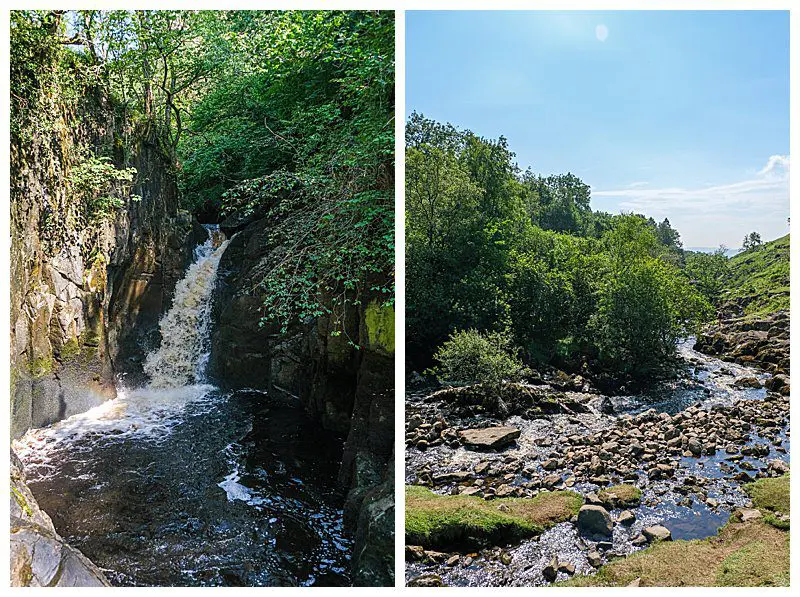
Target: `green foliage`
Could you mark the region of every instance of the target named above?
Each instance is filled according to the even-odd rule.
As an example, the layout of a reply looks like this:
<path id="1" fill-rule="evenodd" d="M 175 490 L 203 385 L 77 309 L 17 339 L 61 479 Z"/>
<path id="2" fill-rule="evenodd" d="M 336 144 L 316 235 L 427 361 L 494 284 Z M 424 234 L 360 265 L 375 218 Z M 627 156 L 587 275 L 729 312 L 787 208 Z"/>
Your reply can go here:
<path id="1" fill-rule="evenodd" d="M 790 237 L 788 234 L 782 237 L 766 243 L 757 249 L 738 254 L 730 259 L 728 269 L 723 279 L 723 290 L 720 297 L 720 302 L 733 302 L 742 306 L 746 314 L 764 315 L 780 310 L 788 310 L 790 305 Z"/>
<path id="2" fill-rule="evenodd" d="M 685 257 L 685 273 L 690 282 L 712 304 L 718 304 L 724 285 L 724 281 L 729 269 L 729 261 L 725 254 L 727 248 L 721 247 L 712 253 L 692 252 L 687 253 Z"/>
<path id="3" fill-rule="evenodd" d="M 294 11 L 230 11 L 219 15 L 229 52 L 206 92 L 192 107 L 178 151 L 182 163 L 181 182 L 185 206 L 241 216 L 270 216 L 270 243 L 278 248 L 275 265 L 265 272 L 258 289 L 264 300 L 262 323 L 278 323 L 284 331 L 294 322 L 331 313 L 340 334 L 348 307 L 359 304 L 367 294 L 379 294 L 387 305 L 393 301 L 394 229 L 393 187 L 394 151 L 394 20 L 390 12 Z"/>
<path id="4" fill-rule="evenodd" d="M 67 179 L 72 186 L 73 192 L 83 199 L 87 208 L 87 213 L 90 221 L 100 221 L 113 218 L 118 210 L 126 206 L 126 202 L 120 195 L 125 191 L 126 185 L 119 183 L 131 183 L 136 173 L 136 168 L 117 168 L 111 162 L 110 158 L 103 157 L 89 156 L 73 167 Z M 140 200 L 138 196 L 132 196 L 131 200 Z"/>
<path id="5" fill-rule="evenodd" d="M 711 277 L 704 278 L 710 289 L 689 282 L 701 267 L 688 276 L 683 270 L 684 255 L 679 235 L 667 219 L 659 223 L 642 215 L 614 215 L 590 210 L 590 187 L 573 174 L 542 176 L 519 171 L 505 139 L 489 140 L 412 113 L 406 128 L 406 290 L 407 354 L 415 365 L 427 366 L 433 353 L 454 331 L 468 329 L 478 336 L 498 330 L 508 330 L 525 363 L 581 368 L 588 360 L 603 369 L 644 378 L 663 361 L 673 355 L 677 340 L 710 317 L 709 299 L 703 295 L 704 290 L 714 291 Z"/>
<path id="6" fill-rule="evenodd" d="M 745 236 L 742 246 L 742 251 L 745 252 L 750 251 L 756 249 L 761 246 L 762 242 L 761 237 L 759 233 L 754 231 Z"/>
<path id="7" fill-rule="evenodd" d="M 498 332 L 482 334 L 474 330 L 466 330 L 453 333 L 450 337 L 438 350 L 434 356 L 439 364 L 436 370 L 436 375 L 441 382 L 450 385 L 478 383 L 498 384 L 504 381 L 516 381 L 520 376 L 523 367 L 516 355 L 507 336 Z"/>
<path id="8" fill-rule="evenodd" d="M 606 261 L 604 279 L 600 286 L 598 308 L 592 317 L 590 327 L 595 333 L 601 359 L 618 371 L 640 376 L 658 368 L 663 361 L 673 355 L 677 340 L 691 332 L 697 323 L 707 320 L 712 312 L 710 304 L 693 289 L 677 267 L 664 258 L 663 248 L 653 231 L 637 216 L 624 216 L 614 229 L 603 237 L 610 258 Z"/>

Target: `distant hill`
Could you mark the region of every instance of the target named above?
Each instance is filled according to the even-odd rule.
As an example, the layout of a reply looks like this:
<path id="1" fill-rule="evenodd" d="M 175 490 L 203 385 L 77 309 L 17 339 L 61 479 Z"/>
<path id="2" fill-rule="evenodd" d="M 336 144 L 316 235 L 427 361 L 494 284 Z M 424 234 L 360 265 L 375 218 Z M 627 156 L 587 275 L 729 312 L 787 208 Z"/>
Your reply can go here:
<path id="1" fill-rule="evenodd" d="M 684 251 L 707 253 L 712 253 L 719 249 L 717 247 L 685 247 Z M 732 257 L 739 253 L 741 249 L 735 248 L 730 249 L 726 249 L 725 256 Z"/>
<path id="2" fill-rule="evenodd" d="M 743 309 L 745 314 L 766 314 L 789 308 L 790 303 L 789 288 L 790 266 L 790 234 L 764 244 L 755 249 L 739 253 L 730 259 L 729 264 L 730 268 L 725 280 L 725 291 L 723 295 L 723 303 L 732 303 Z"/>

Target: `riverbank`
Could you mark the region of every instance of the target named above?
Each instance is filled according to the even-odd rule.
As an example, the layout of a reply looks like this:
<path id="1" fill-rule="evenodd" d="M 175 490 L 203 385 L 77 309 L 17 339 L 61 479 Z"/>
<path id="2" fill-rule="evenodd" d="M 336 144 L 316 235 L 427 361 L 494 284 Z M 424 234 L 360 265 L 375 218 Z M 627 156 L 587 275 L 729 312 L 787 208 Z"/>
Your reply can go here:
<path id="1" fill-rule="evenodd" d="M 573 491 L 581 495 L 590 514 L 556 524 L 532 539 L 507 539 L 479 549 L 454 549 L 441 556 L 428 556 L 425 549 L 409 548 L 406 578 L 410 583 L 423 576 L 429 583 L 465 586 L 541 586 L 576 576 L 592 576 L 608 562 L 640 551 L 660 538 L 699 540 L 714 536 L 735 512 L 753 506 L 744 486 L 758 478 L 779 476 L 788 471 L 789 435 L 789 397 L 762 385 L 772 377 L 753 367 L 724 362 L 693 350 L 689 341 L 680 346 L 679 356 L 684 365 L 678 379 L 635 396 L 613 396 L 557 390 L 547 386 L 533 386 L 529 392 L 538 397 L 527 407 L 506 416 L 473 401 L 439 399 L 435 393 L 421 392 L 408 397 L 406 484 L 424 485 L 437 493 L 473 496 L 491 507 L 500 498 L 529 499 L 548 491 Z M 471 439 L 477 433 L 503 439 L 477 447 Z M 530 406 L 547 404 L 548 413 Z"/>

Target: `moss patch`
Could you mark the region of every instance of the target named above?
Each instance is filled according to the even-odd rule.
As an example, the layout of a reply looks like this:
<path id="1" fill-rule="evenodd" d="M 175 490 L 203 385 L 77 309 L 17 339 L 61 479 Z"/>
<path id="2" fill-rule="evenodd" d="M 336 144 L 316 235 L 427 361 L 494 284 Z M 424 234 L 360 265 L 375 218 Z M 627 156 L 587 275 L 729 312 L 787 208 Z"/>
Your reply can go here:
<path id="1" fill-rule="evenodd" d="M 409 485 L 406 489 L 406 544 L 445 548 L 471 548 L 482 545 L 506 544 L 538 534 L 557 523 L 567 520 L 577 513 L 583 503 L 583 498 L 578 494 L 569 491 L 543 492 L 533 498 L 505 498 L 488 501 L 474 496 L 444 496 L 436 494 L 423 487 Z"/>
<path id="2" fill-rule="evenodd" d="M 47 375 L 53 371 L 54 366 L 52 358 L 40 356 L 35 358 L 28 363 L 28 368 L 30 373 L 33 378 L 40 378 Z"/>
<path id="3" fill-rule="evenodd" d="M 765 521 L 781 529 L 789 529 L 789 522 L 776 517 L 777 513 L 790 515 L 790 476 L 787 474 L 781 477 L 760 479 L 744 486 L 744 490 L 751 498 L 755 507 L 762 511 Z"/>
<path id="4" fill-rule="evenodd" d="M 628 507 L 638 505 L 641 500 L 642 493 L 640 489 L 630 484 L 621 484 L 610 487 L 599 492 L 598 497 L 605 503 L 612 504 L 616 507 Z"/>
<path id="5" fill-rule="evenodd" d="M 390 354 L 394 353 L 395 348 L 395 329 L 394 325 L 395 317 L 394 308 L 390 305 L 379 305 L 377 301 L 373 300 L 368 305 L 365 311 L 365 320 L 369 344 L 371 348 L 381 349 Z"/>
<path id="6" fill-rule="evenodd" d="M 67 341 L 59 350 L 59 355 L 62 360 L 70 360 L 75 357 L 80 353 L 81 348 L 78 339 L 74 338 Z"/>

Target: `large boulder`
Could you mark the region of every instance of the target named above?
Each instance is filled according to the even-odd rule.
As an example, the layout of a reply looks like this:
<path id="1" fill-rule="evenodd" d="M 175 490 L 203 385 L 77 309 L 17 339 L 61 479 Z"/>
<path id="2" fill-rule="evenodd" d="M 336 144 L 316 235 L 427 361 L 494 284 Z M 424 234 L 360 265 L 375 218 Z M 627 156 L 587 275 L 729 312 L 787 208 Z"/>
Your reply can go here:
<path id="1" fill-rule="evenodd" d="M 18 459 L 12 455 L 11 468 L 10 553 L 11 586 L 47 587 L 45 586 L 84 587 L 111 586 L 101 571 L 78 550 L 68 545 L 57 533 L 49 516 L 41 510 L 26 484 L 23 472 Z"/>
<path id="2" fill-rule="evenodd" d="M 609 513 L 606 509 L 598 505 L 584 505 L 579 510 L 577 523 L 579 531 L 584 535 L 589 536 L 596 536 L 611 537 L 613 534 L 613 522 Z"/>
<path id="3" fill-rule="evenodd" d="M 504 447 L 515 441 L 520 435 L 520 430 L 514 427 L 508 426 L 501 426 L 478 429 L 469 429 L 459 431 L 459 436 L 464 446 L 470 448 L 492 450 Z"/>

